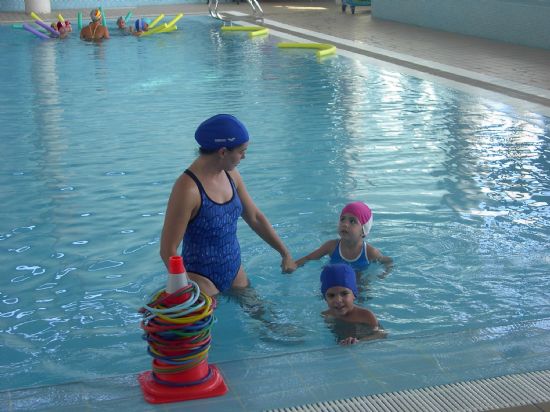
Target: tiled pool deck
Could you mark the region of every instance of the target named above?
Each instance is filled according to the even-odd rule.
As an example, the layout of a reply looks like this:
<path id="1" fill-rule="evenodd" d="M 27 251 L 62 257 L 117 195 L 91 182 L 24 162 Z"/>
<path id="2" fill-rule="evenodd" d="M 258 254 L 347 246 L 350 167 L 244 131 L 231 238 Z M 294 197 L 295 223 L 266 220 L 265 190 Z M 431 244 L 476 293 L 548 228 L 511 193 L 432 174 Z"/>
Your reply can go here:
<path id="1" fill-rule="evenodd" d="M 254 411 L 308 404 L 316 402 L 440 385 L 463 380 L 472 380 L 518 373 L 550 369 L 550 318 L 499 327 L 467 330 L 452 334 L 388 339 L 347 348 L 339 347 L 217 364 L 230 390 L 224 397 L 155 406 L 144 401 L 135 375 L 113 376 L 61 385 L 0 392 L 0 410 L 111 411 Z M 518 104 L 534 105 L 541 113 L 550 116 L 550 50 L 535 49 L 371 19 L 368 8 L 358 8 L 355 15 L 343 14 L 335 1 L 312 1 L 308 2 L 261 2 L 265 15 L 265 25 L 276 31 L 288 33 L 306 39 L 334 43 L 339 49 L 364 55 L 478 88 L 477 92 L 489 91 L 504 94 Z M 132 8 L 134 15 L 185 14 L 208 14 L 207 6 L 203 4 Z M 550 411 L 550 398 L 537 403 L 515 408 L 513 402 L 501 411 Z M 0 22 L 14 22 L 29 19 L 22 13 L 0 13 Z M 220 8 L 243 13 L 251 13 L 247 4 L 229 3 Z M 76 10 L 64 11 L 54 10 L 51 19 L 60 12 L 67 18 L 75 17 Z M 124 15 L 129 9 L 109 10 L 109 15 Z M 456 351 L 456 341 L 463 342 L 460 351 Z"/>

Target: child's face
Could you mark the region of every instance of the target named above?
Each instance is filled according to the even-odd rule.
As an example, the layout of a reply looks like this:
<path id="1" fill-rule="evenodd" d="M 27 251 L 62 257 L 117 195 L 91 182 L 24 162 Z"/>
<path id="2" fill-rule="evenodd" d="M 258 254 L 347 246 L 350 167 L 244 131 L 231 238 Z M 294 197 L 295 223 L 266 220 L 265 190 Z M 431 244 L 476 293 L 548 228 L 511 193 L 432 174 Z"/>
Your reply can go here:
<path id="1" fill-rule="evenodd" d="M 119 28 L 121 29 L 125 28 L 125 21 L 123 19 L 119 19 L 117 23 Z"/>
<path id="2" fill-rule="evenodd" d="M 359 221 L 357 217 L 348 213 L 346 213 L 341 215 L 338 226 L 338 233 L 342 239 L 355 240 L 363 238 L 363 233 L 362 226 Z"/>
<path id="3" fill-rule="evenodd" d="M 335 286 L 328 289 L 325 294 L 325 299 L 327 303 L 330 313 L 338 317 L 342 317 L 348 314 L 353 309 L 355 297 L 353 293 L 350 289 L 343 287 Z"/>

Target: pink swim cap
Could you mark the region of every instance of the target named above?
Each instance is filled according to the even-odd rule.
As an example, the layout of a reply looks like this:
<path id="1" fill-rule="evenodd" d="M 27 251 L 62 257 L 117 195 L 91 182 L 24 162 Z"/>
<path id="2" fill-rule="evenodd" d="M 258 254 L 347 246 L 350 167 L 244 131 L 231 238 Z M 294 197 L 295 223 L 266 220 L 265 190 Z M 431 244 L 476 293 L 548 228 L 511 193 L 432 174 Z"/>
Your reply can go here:
<path id="1" fill-rule="evenodd" d="M 359 221 L 363 228 L 363 233 L 366 237 L 370 231 L 372 224 L 373 218 L 371 210 L 365 203 L 358 201 L 347 204 L 342 210 L 341 215 L 346 214 L 350 214 L 356 217 Z"/>

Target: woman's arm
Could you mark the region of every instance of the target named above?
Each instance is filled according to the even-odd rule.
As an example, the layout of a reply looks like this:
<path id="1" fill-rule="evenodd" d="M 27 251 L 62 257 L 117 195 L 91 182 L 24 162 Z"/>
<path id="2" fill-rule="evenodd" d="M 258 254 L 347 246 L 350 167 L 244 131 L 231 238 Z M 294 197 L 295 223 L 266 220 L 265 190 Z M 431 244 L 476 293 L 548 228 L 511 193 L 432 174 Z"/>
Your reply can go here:
<path id="1" fill-rule="evenodd" d="M 182 174 L 175 183 L 172 189 L 168 202 L 161 236 L 160 247 L 160 255 L 162 259 L 167 267 L 170 256 L 175 256 L 179 255 L 177 249 L 182 240 L 189 222 L 200 206 L 200 195 L 196 186 L 187 175 Z"/>
<path id="2" fill-rule="evenodd" d="M 297 268 L 290 252 L 278 235 L 267 218 L 254 203 L 246 188 L 246 187 L 238 171 L 235 169 L 229 173 L 235 182 L 240 199 L 243 206 L 243 210 L 242 217 L 255 233 L 280 254 L 282 258 L 281 266 L 284 273 L 291 273 Z"/>

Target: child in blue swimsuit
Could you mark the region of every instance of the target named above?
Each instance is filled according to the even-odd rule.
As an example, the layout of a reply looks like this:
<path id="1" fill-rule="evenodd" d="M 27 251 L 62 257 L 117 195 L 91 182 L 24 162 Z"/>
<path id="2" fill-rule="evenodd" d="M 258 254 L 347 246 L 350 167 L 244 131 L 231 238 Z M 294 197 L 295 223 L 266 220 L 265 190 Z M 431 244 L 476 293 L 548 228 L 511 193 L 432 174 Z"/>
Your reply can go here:
<path id="1" fill-rule="evenodd" d="M 320 259 L 326 255 L 330 255 L 330 264 L 345 263 L 351 266 L 357 272 L 361 272 L 366 270 L 371 262 L 379 262 L 385 266 L 385 271 L 381 276 L 387 275 L 393 266 L 393 261 L 391 257 L 385 256 L 376 248 L 366 242 L 366 238 L 368 235 L 372 225 L 373 218 L 371 209 L 364 202 L 352 202 L 344 207 L 341 213 L 338 228 L 339 239 L 331 239 L 309 254 L 295 261 L 297 266 L 303 266 L 307 261 Z"/>

